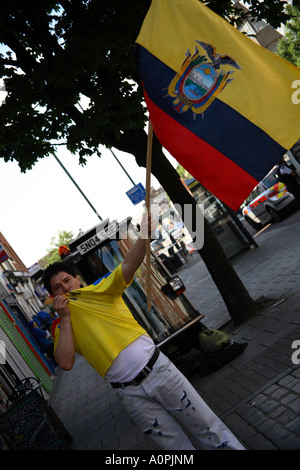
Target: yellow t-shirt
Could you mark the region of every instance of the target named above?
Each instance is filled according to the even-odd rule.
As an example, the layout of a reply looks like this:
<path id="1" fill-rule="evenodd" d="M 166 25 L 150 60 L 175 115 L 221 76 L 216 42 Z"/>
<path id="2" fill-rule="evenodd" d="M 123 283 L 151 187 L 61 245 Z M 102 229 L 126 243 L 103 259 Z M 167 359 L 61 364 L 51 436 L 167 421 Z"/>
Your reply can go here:
<path id="1" fill-rule="evenodd" d="M 119 265 L 115 270 L 92 285 L 73 291 L 67 294 L 68 298 L 70 299 L 69 306 L 71 313 L 71 321 L 73 333 L 73 339 L 76 352 L 82 355 L 99 373 L 103 378 L 113 361 L 122 350 L 132 342 L 143 334 L 147 334 L 134 318 L 130 311 L 127 307 L 122 298 L 122 294 L 124 290 L 131 282 L 127 286 L 122 272 L 122 265 Z M 54 347 L 56 348 L 59 336 L 59 319 L 52 324 L 52 333 L 54 340 Z"/>

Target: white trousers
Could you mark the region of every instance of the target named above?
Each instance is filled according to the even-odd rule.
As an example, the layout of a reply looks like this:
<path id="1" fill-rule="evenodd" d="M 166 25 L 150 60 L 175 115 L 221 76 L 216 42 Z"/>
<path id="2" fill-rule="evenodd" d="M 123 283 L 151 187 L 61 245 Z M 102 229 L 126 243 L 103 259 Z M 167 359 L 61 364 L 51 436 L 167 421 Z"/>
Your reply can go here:
<path id="1" fill-rule="evenodd" d="M 164 354 L 160 353 L 151 373 L 146 377 L 140 385 L 116 389 L 116 391 L 125 408 L 141 429 L 155 441 L 162 449 L 175 450 L 196 450 L 177 422 L 181 423 L 189 430 L 199 443 L 199 449 L 216 450 L 216 449 L 245 450 L 241 444 L 227 427 L 213 412 L 203 400 L 187 379 Z"/>

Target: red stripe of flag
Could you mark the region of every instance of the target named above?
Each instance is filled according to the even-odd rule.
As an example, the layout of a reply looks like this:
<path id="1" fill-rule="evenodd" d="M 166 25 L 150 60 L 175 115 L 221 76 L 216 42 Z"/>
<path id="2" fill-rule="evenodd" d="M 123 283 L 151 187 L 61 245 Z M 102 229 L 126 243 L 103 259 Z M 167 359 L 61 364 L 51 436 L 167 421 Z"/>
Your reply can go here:
<path id="1" fill-rule="evenodd" d="M 144 89 L 144 94 L 154 131 L 159 139 L 163 144 L 166 150 L 199 181 L 205 181 L 210 191 L 214 194 L 223 194 L 227 195 L 222 201 L 234 210 L 240 208 L 236 201 L 244 200 L 259 182 L 230 159 L 182 125 L 173 119 L 152 102 Z M 211 172 L 211 167 L 218 167 L 218 172 L 214 173 Z"/>

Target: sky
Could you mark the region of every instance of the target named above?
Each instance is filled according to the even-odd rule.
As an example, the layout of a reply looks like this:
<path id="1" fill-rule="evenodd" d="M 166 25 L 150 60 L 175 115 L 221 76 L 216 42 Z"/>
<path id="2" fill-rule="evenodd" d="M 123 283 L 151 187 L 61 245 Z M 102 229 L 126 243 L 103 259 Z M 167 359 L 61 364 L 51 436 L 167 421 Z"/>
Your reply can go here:
<path id="1" fill-rule="evenodd" d="M 33 265 L 41 258 L 47 254 L 47 249 L 51 247 L 51 237 L 57 237 L 59 231 L 71 231 L 75 239 L 80 229 L 86 231 L 98 224 L 100 220 L 53 156 L 40 159 L 33 168 L 25 173 L 21 173 L 17 162 L 5 162 L 0 158 L 0 175 L 1 179 L 0 190 L 1 206 L 0 231 L 21 259 L 27 268 Z M 108 149 L 101 147 L 102 157 L 90 156 L 85 167 L 78 164 L 78 156 L 70 154 L 64 147 L 59 147 L 57 156 L 102 218 L 120 221 L 127 217 L 137 218 L 143 211 L 143 203 L 134 206 L 126 194 L 133 185 L 131 181 Z M 138 166 L 133 156 L 113 149 L 113 151 L 136 185 L 141 182 L 146 187 L 146 169 Z M 156 189 L 161 186 L 152 174 L 151 179 L 151 185 Z"/>

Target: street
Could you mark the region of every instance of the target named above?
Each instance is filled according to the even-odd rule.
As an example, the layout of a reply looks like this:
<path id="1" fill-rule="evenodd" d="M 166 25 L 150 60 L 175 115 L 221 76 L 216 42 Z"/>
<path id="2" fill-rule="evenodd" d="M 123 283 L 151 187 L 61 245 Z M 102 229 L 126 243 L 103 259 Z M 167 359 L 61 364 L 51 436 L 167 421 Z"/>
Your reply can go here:
<path id="1" fill-rule="evenodd" d="M 289 227 L 295 227 L 296 231 L 300 225 L 300 211 L 296 210 L 280 222 L 275 222 L 267 225 L 259 231 L 255 231 L 247 222 L 242 219 L 241 222 L 259 246 L 256 250 L 250 250 L 232 259 L 231 262 L 248 291 L 255 298 L 262 296 L 270 298 L 278 298 L 277 288 L 278 284 L 274 280 L 276 276 L 271 269 L 272 274 L 270 278 L 271 285 L 268 295 L 267 293 L 265 279 L 263 283 L 257 281 L 255 276 L 250 276 L 250 272 L 255 272 L 263 263 L 270 259 L 276 259 L 276 253 L 280 250 L 280 256 L 284 258 L 283 253 L 290 248 L 288 235 L 293 237 L 293 230 L 289 230 Z M 198 308 L 201 313 L 205 313 L 205 323 L 211 328 L 221 328 L 230 318 L 220 293 L 217 289 L 206 266 L 201 260 L 200 256 L 196 255 L 193 263 L 182 267 L 178 273 L 186 288 L 186 295 L 194 305 Z M 209 302 L 203 300 L 202 295 L 205 290 L 205 299 L 209 299 Z M 285 235 L 278 236 L 277 231 L 279 230 Z M 265 247 L 265 240 L 269 241 Z"/>

